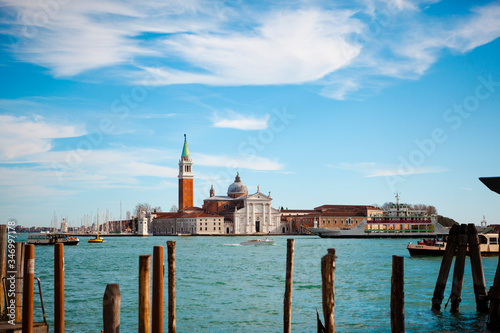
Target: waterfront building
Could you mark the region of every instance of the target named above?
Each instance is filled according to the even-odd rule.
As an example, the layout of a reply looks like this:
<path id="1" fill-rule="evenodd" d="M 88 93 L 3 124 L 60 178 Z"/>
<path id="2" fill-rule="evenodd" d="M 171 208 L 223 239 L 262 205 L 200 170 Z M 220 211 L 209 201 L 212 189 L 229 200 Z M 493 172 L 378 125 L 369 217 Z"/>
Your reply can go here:
<path id="1" fill-rule="evenodd" d="M 67 218 L 63 218 L 61 223 L 60 232 L 63 233 L 68 233 L 68 223 L 66 219 Z"/>
<path id="2" fill-rule="evenodd" d="M 261 192 L 259 186 L 256 193 L 249 194 L 246 185 L 242 183 L 238 172 L 235 180 L 228 188 L 227 195 L 216 197 L 213 185 L 209 192 L 209 198 L 205 199 L 202 208 L 193 207 L 193 162 L 190 155 L 185 135 L 183 148 L 179 165 L 179 208 L 177 212 L 163 213 L 151 213 L 147 218 L 151 225 L 149 229 L 155 235 L 173 235 L 182 234 L 205 235 L 238 234 L 274 234 L 287 232 L 287 225 L 281 222 L 281 215 L 280 211 L 272 207 L 272 199 L 270 193 L 266 195 Z"/>
<path id="3" fill-rule="evenodd" d="M 383 210 L 377 207 L 362 205 L 324 205 L 316 207 L 311 211 L 307 210 L 281 210 L 282 214 L 290 226 L 291 232 L 296 233 L 306 233 L 305 228 L 317 228 L 340 229 L 352 229 L 364 221 L 368 221 L 378 216 L 382 216 Z"/>
<path id="4" fill-rule="evenodd" d="M 144 211 L 140 213 L 140 216 L 138 216 L 137 228 L 137 232 L 138 236 L 149 236 L 148 229 L 148 217 L 147 219 L 146 214 Z"/>
<path id="5" fill-rule="evenodd" d="M 272 207 L 272 199 L 270 195 L 266 195 L 260 192 L 260 187 L 257 187 L 257 192 L 252 194 L 248 194 L 248 190 L 246 185 L 242 183 L 239 173 L 236 174 L 235 181 L 228 187 L 227 196 L 216 196 L 212 185 L 210 192 L 210 197 L 204 200 L 203 209 L 206 213 L 223 215 L 228 220 L 233 223 L 227 233 L 240 234 L 269 233 L 277 234 L 286 232 L 286 225 L 281 225 L 281 215 L 280 211 Z"/>

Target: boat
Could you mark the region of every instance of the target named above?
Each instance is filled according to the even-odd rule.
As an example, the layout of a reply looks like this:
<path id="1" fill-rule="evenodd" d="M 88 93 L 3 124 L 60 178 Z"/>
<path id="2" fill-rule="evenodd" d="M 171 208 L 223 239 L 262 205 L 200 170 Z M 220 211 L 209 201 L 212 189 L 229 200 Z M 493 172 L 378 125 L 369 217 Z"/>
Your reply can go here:
<path id="1" fill-rule="evenodd" d="M 239 244 L 241 245 L 272 245 L 274 244 L 274 240 L 270 240 L 266 238 L 262 239 L 264 240 L 259 239 L 253 240 L 244 241 Z"/>
<path id="2" fill-rule="evenodd" d="M 441 234 L 431 238 L 422 239 L 415 244 L 410 243 L 406 246 L 411 256 L 443 256 L 446 248 L 448 234 Z M 478 235 L 480 252 L 482 256 L 497 256 L 499 253 L 498 233 L 482 233 Z"/>
<path id="3" fill-rule="evenodd" d="M 40 245 L 52 245 L 61 243 L 67 245 L 78 245 L 79 241 L 77 237 L 70 235 L 61 233 L 57 233 L 43 234 L 29 234 L 27 240 L 27 244 Z"/>
<path id="4" fill-rule="evenodd" d="M 105 240 L 101 238 L 100 239 L 99 232 L 96 233 L 96 238 L 90 239 L 89 238 L 88 243 L 101 243 Z"/>
<path id="5" fill-rule="evenodd" d="M 353 227 L 335 228 L 303 227 L 309 232 L 323 238 L 423 238 L 429 236 L 434 236 L 440 234 L 448 234 L 449 230 L 437 222 L 437 214 L 428 214 L 423 210 L 410 209 L 408 204 L 399 203 L 399 194 L 396 194 L 397 203 L 390 203 L 382 213 L 371 216 L 365 216 L 358 224 Z"/>

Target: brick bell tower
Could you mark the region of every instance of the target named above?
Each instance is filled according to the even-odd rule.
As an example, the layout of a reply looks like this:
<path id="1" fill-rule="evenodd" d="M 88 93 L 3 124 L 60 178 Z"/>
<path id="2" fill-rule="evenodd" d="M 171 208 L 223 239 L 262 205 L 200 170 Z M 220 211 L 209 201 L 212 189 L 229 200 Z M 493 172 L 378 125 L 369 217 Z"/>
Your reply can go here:
<path id="1" fill-rule="evenodd" d="M 188 149 L 186 136 L 184 133 L 184 144 L 180 161 L 179 162 L 179 194 L 178 198 L 179 202 L 179 212 L 189 207 L 193 207 L 193 184 L 192 161 Z"/>

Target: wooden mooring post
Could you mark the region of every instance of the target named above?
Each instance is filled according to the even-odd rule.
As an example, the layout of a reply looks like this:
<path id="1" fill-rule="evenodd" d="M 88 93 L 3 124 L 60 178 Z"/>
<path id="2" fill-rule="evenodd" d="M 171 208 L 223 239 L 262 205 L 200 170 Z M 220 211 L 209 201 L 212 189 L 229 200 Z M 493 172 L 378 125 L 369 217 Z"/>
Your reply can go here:
<path id="1" fill-rule="evenodd" d="M 284 333 L 291 333 L 291 318 L 292 300 L 293 278 L 294 251 L 294 239 L 287 239 L 287 246 L 286 269 L 285 294 L 284 297 Z"/>
<path id="2" fill-rule="evenodd" d="M 152 313 L 152 333 L 163 333 L 163 305 L 164 283 L 164 250 L 163 246 L 154 246 L 153 255 L 153 290 Z"/>
<path id="3" fill-rule="evenodd" d="M 15 255 L 15 269 L 16 273 L 15 294 L 15 304 L 16 308 L 15 313 L 15 322 L 22 322 L 22 301 L 23 281 L 22 277 L 24 276 L 24 264 L 25 242 L 16 242 L 15 247 L 16 254 Z"/>
<path id="4" fill-rule="evenodd" d="M 151 333 L 151 303 L 150 294 L 151 285 L 150 281 L 151 269 L 151 255 L 141 255 L 139 258 L 139 324 L 138 333 Z"/>
<path id="5" fill-rule="evenodd" d="M 54 245 L 54 311 L 54 333 L 63 333 L 65 329 L 64 320 L 64 244 L 60 243 Z"/>
<path id="6" fill-rule="evenodd" d="M 440 311 L 442 302 L 444 298 L 444 293 L 451 266 L 458 242 L 459 225 L 453 225 L 450 230 L 445 251 L 443 257 L 441 265 L 433 296 L 432 303 L 432 311 Z"/>
<path id="7" fill-rule="evenodd" d="M 493 285 L 490 289 L 488 294 L 490 302 L 489 315 L 487 326 L 488 329 L 493 330 L 500 330 L 500 252 L 499 255 L 499 260 L 498 262 Z M 500 231 L 499 233 L 499 239 L 500 237 Z"/>
<path id="8" fill-rule="evenodd" d="M 467 231 L 468 229 L 469 254 L 470 258 L 473 282 L 476 304 L 476 308 L 478 312 L 487 313 L 489 312 L 488 301 L 486 290 L 484 273 L 483 268 L 481 255 L 479 245 L 479 239 L 477 230 L 475 224 L 468 224 Z"/>
<path id="9" fill-rule="evenodd" d="M 321 258 L 321 263 L 322 285 L 322 300 L 324 320 L 325 321 L 324 325 L 326 333 L 335 333 L 334 316 L 334 311 L 335 301 L 334 288 L 335 266 L 335 261 L 336 257 L 335 253 L 335 249 L 328 249 L 328 254 Z"/>
<path id="10" fill-rule="evenodd" d="M 167 241 L 168 261 L 168 333 L 176 333 L 176 314 L 175 310 L 176 306 L 175 301 L 175 247 L 176 241 Z"/>
<path id="11" fill-rule="evenodd" d="M 120 329 L 120 316 L 121 296 L 120 291 L 119 284 L 107 284 L 104 295 L 103 300 L 103 333 L 119 333 Z"/>
<path id="12" fill-rule="evenodd" d="M 23 286 L 23 302 L 22 315 L 22 333 L 33 333 L 33 314 L 34 292 L 34 282 L 35 260 L 35 252 L 34 245 L 25 245 L 24 271 Z"/>
<path id="13" fill-rule="evenodd" d="M 457 254 L 455 262 L 453 279 L 452 288 L 450 299 L 451 303 L 450 310 L 451 313 L 456 313 L 459 311 L 459 307 L 461 300 L 461 296 L 464 278 L 465 259 L 466 257 L 468 240 L 467 225 L 463 224 L 460 227 L 458 238 L 458 245 Z"/>
<path id="14" fill-rule="evenodd" d="M 395 254 L 392 258 L 392 266 L 391 289 L 391 333 L 405 333 L 404 308 L 404 258 L 400 256 L 395 256 Z"/>
<path id="15" fill-rule="evenodd" d="M 6 267 L 6 262 L 7 240 L 7 225 L 3 224 L 0 227 L 0 283 L 3 283 L 3 278 L 5 277 Z M 3 286 L 0 286 L 0 317 L 2 317 L 5 311 L 4 294 L 4 290 Z"/>

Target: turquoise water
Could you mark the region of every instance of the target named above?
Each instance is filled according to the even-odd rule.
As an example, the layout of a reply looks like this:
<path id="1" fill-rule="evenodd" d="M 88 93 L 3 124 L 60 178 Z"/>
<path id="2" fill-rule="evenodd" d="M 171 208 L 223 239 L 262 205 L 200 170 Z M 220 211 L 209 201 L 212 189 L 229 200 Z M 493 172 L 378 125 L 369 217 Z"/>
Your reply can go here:
<path id="1" fill-rule="evenodd" d="M 240 246 L 239 243 L 252 237 L 108 237 L 103 244 L 87 244 L 87 238 L 81 238 L 79 246 L 65 246 L 65 332 L 99 332 L 102 328 L 102 299 L 107 283 L 119 283 L 121 292 L 121 332 L 136 332 L 138 323 L 138 273 L 139 255 L 152 254 L 154 245 L 165 246 L 165 262 L 167 258 L 166 240 L 176 240 L 176 320 L 178 332 L 283 332 L 283 297 L 285 289 L 286 249 L 287 236 L 275 237 L 275 246 Z M 316 332 L 316 308 L 321 312 L 321 282 L 320 261 L 329 248 L 335 248 L 337 256 L 335 279 L 335 320 L 337 332 L 390 332 L 390 290 L 392 255 L 405 256 L 405 319 L 407 332 L 485 332 L 486 316 L 476 313 L 469 260 L 467 262 L 460 314 L 453 315 L 446 311 L 436 315 L 430 311 L 432 296 L 442 258 L 411 258 L 406 249 L 407 239 L 392 239 L 388 240 L 324 239 L 311 236 L 303 236 L 295 238 L 295 254 L 293 278 L 292 315 L 292 332 Z M 48 324 L 53 328 L 53 247 L 37 246 L 35 252 L 35 275 L 41 279 Z M 483 258 L 487 289 L 492 285 L 498 258 Z M 165 333 L 167 330 L 167 274 L 165 275 L 164 310 Z M 451 284 L 449 280 L 444 297 L 449 297 Z M 35 319 L 41 318 L 40 312 L 35 311 Z"/>

